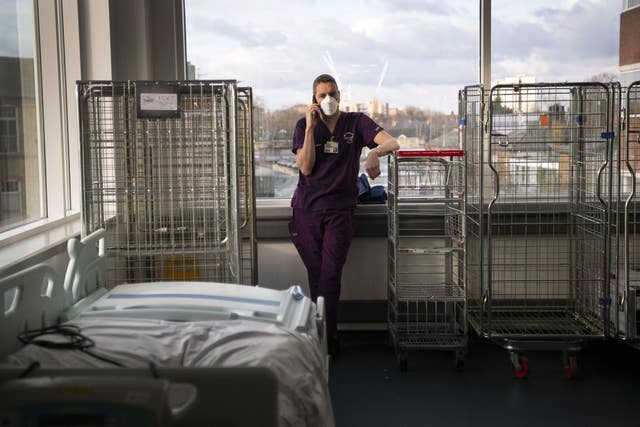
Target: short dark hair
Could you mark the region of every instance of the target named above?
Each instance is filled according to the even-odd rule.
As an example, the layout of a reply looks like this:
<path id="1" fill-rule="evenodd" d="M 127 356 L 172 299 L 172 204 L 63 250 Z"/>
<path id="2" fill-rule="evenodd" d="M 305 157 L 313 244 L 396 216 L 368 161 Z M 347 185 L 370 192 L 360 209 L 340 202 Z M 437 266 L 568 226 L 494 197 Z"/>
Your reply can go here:
<path id="1" fill-rule="evenodd" d="M 331 75 L 327 74 L 322 74 L 315 78 L 313 82 L 313 93 L 315 96 L 315 91 L 318 84 L 323 83 L 333 83 L 338 91 L 339 91 L 338 85 L 336 81 Z"/>

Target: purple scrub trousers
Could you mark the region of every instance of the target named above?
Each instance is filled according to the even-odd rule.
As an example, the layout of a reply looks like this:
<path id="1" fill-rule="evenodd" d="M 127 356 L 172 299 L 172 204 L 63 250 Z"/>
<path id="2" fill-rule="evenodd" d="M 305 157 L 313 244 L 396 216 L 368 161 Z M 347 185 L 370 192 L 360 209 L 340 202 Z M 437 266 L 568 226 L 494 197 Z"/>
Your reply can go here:
<path id="1" fill-rule="evenodd" d="M 354 233 L 353 216 L 358 194 L 357 183 L 362 147 L 376 148 L 375 137 L 383 129 L 366 115 L 359 112 L 341 112 L 332 133 L 321 120 L 314 129 L 314 138 L 316 157 L 312 172 L 308 176 L 300 173 L 297 188 L 292 198 L 293 218 L 289 225 L 290 236 L 307 270 L 311 297 L 314 303 L 320 295 L 325 298 L 328 345 L 337 344 L 337 311 L 341 285 L 341 277 L 347 254 Z M 297 122 L 292 141 L 292 151 L 295 155 L 299 149 L 303 147 L 306 133 L 306 117 Z M 339 148 L 327 149 L 330 142 Z"/>
<path id="2" fill-rule="evenodd" d="M 353 209 L 315 211 L 293 208 L 293 217 L 289 224 L 289 230 L 291 238 L 308 272 L 308 279 L 311 297 L 315 303 L 319 295 L 325 297 L 326 309 L 327 337 L 332 338 L 337 338 L 337 310 L 341 286 L 341 278 L 349 247 L 354 234 Z"/>

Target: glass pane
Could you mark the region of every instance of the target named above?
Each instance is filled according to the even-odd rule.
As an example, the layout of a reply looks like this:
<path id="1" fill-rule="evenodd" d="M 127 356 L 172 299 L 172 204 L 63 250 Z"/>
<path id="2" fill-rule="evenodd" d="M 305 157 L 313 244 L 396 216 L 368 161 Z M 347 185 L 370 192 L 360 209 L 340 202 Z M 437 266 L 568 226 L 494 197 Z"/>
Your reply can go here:
<path id="1" fill-rule="evenodd" d="M 0 231 L 41 217 L 40 201 L 40 146 L 37 128 L 37 104 L 35 78 L 36 77 L 34 55 L 35 50 L 33 2 L 29 0 L 0 0 Z"/>
<path id="2" fill-rule="evenodd" d="M 571 88 L 554 87 L 495 90 L 491 101 L 493 142 L 496 148 L 491 150 L 491 160 L 500 172 L 500 192 L 515 201 L 525 198 L 530 202 L 549 203 L 566 201 L 570 190 L 576 190 L 572 175 L 574 168 L 569 159 L 574 160 L 573 150 L 580 149 L 583 168 L 587 159 L 595 164 L 604 164 L 607 160 L 596 155 L 606 148 L 606 140 L 599 136 L 606 131 L 605 93 L 596 86 L 583 89 L 584 94 L 577 98 Z M 606 83 L 619 80 L 618 65 L 620 46 L 620 5 L 605 1 L 593 2 L 542 1 L 523 3 L 506 0 L 493 0 L 492 5 L 492 84 L 539 84 L 543 82 L 593 82 Z M 592 143 L 597 148 L 590 152 Z"/>
<path id="3" fill-rule="evenodd" d="M 640 0 L 628 0 L 627 4 L 627 8 L 631 8 L 635 7 L 640 6 Z"/>
<path id="4" fill-rule="evenodd" d="M 310 100 L 312 80 L 319 74 L 328 73 L 337 78 L 341 93 L 340 107 L 342 111 L 358 111 L 366 113 L 400 142 L 401 146 L 411 148 L 458 147 L 457 94 L 460 88 L 477 80 L 479 14 L 476 2 L 461 0 L 439 3 L 435 2 L 376 0 L 301 2 L 239 0 L 210 2 L 205 0 L 185 0 L 186 16 L 188 77 L 199 79 L 231 78 L 252 87 L 257 106 L 254 112 L 256 191 L 258 197 L 290 198 L 299 178 L 292 149 L 292 131 Z M 370 185 L 386 185 L 387 159 L 381 159 L 382 176 L 372 181 Z M 367 155 L 364 149 L 361 165 Z"/>

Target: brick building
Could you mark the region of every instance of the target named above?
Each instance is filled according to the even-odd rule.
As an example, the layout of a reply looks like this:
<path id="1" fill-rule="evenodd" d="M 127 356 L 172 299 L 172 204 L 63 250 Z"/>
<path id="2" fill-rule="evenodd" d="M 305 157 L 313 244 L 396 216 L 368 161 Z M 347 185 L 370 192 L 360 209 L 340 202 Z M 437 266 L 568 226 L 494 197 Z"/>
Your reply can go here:
<path id="1" fill-rule="evenodd" d="M 624 0 L 622 11 L 620 17 L 620 38 L 619 59 L 620 79 L 623 86 L 628 86 L 631 82 L 640 80 L 640 0 Z"/>

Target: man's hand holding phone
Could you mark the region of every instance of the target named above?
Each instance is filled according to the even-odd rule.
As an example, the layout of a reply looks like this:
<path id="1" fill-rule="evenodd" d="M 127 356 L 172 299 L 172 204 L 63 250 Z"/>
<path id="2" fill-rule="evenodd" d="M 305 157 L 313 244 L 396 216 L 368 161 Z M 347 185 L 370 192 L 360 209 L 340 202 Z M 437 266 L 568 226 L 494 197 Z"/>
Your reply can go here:
<path id="1" fill-rule="evenodd" d="M 321 116 L 322 113 L 320 107 L 317 103 L 314 103 L 309 105 L 306 112 L 306 124 L 307 129 L 314 129 L 317 123 L 317 121 Z"/>

